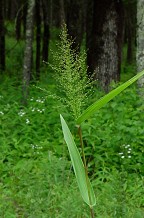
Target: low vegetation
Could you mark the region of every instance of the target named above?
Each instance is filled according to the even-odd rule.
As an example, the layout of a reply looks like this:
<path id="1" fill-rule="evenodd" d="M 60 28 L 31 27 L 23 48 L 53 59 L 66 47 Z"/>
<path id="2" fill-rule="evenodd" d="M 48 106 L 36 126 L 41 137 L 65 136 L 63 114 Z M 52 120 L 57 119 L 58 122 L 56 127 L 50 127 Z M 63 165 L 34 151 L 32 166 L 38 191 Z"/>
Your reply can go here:
<path id="1" fill-rule="evenodd" d="M 21 84 L 18 77 L 1 76 L 0 81 L 1 85 L 0 102 L 0 217 L 13 218 L 18 217 L 41 218 L 60 218 L 75 217 L 82 218 L 90 217 L 88 206 L 84 203 L 79 193 L 66 145 L 63 139 L 59 115 L 62 114 L 68 122 L 76 142 L 79 144 L 77 132 L 71 111 L 65 105 L 61 99 L 66 98 L 63 92 L 59 95 L 60 91 L 56 81 L 53 76 L 54 72 L 52 68 L 46 66 L 42 73 L 41 80 L 30 85 L 30 93 L 27 107 L 21 106 Z M 143 112 L 144 108 L 143 103 L 137 94 L 136 85 L 133 85 L 122 93 L 97 112 L 82 125 L 86 159 L 89 174 L 96 197 L 96 205 L 94 208 L 95 216 L 99 218 L 110 218 L 114 217 L 119 218 L 140 218 L 144 217 L 144 149 L 144 119 Z M 84 108 L 99 99 L 103 94 L 94 83 L 85 103 Z M 119 84 L 113 84 L 113 88 Z M 80 145 L 78 148 L 81 153 Z"/>

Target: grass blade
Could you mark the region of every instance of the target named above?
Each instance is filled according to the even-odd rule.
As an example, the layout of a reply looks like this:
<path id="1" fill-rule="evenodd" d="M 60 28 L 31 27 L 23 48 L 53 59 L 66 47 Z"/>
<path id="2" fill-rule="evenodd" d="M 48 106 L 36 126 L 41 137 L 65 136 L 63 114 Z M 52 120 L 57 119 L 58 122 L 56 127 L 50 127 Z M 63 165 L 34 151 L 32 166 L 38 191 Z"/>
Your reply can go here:
<path id="1" fill-rule="evenodd" d="M 110 92 L 100 99 L 87 108 L 84 112 L 77 120 L 77 124 L 80 124 L 87 119 L 94 113 L 99 109 L 102 107 L 116 96 L 129 86 L 137 80 L 142 76 L 144 75 L 144 71 L 143 71 L 139 73 L 135 76 L 123 84 L 119 86 L 115 89 Z"/>
<path id="2" fill-rule="evenodd" d="M 80 154 L 77 148 L 72 135 L 62 115 L 60 115 L 61 123 L 64 136 L 64 138 L 66 142 L 69 152 L 73 167 L 77 181 L 79 189 L 84 201 L 91 207 L 95 205 L 96 203 L 95 195 L 90 182 L 86 177 L 84 165 L 80 156 Z M 90 198 L 89 200 L 89 196 L 90 194 Z"/>

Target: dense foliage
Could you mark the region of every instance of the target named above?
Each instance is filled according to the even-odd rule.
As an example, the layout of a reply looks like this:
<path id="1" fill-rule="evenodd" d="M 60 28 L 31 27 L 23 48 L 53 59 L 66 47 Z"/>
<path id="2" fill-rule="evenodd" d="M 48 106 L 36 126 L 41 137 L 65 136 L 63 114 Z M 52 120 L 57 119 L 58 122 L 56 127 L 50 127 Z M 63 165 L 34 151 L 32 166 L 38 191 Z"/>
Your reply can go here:
<path id="1" fill-rule="evenodd" d="M 20 106 L 20 87 L 17 86 L 17 80 L 6 78 L 1 79 L 0 114 L 1 117 L 0 122 L 0 145 L 0 178 L 1 200 L 0 209 L 1 217 L 15 217 L 19 214 L 22 217 L 54 217 L 68 217 L 73 213 L 73 217 L 88 217 L 87 208 L 83 203 L 79 196 L 65 144 L 64 144 L 60 126 L 59 113 L 65 114 L 71 123 L 72 121 L 65 108 L 55 99 L 48 97 L 46 93 L 32 85 L 28 107 L 24 108 Z M 124 212 L 122 204 L 125 204 L 125 209 L 126 217 L 142 217 L 142 208 L 144 204 L 143 181 L 144 172 L 143 161 L 144 163 L 143 146 L 144 137 L 143 130 L 143 126 L 144 118 L 142 114 L 143 107 L 134 86 L 128 89 L 121 95 L 99 111 L 95 116 L 83 125 L 83 134 L 85 141 L 85 148 L 90 174 L 94 179 L 94 187 L 97 199 L 97 203 L 96 210 L 100 217 L 111 217 L 115 214 Z M 96 89 L 93 100 L 102 94 Z M 48 86 L 49 91 L 54 92 L 54 86 Z M 44 86 L 44 81 L 39 86 Z M 68 210 L 67 205 L 71 205 Z M 77 137 L 75 129 L 75 137 Z M 135 204 L 135 211 L 133 207 Z"/>
<path id="2" fill-rule="evenodd" d="M 17 76 L 12 77 L 5 75 L 0 76 L 1 91 L 0 96 L 0 200 L 0 217 L 33 217 L 37 218 L 42 217 L 89 217 L 89 212 L 87 207 L 83 202 L 79 194 L 66 146 L 64 142 L 60 124 L 59 113 L 63 114 L 72 130 L 74 138 L 78 146 L 77 128 L 74 128 L 73 118 L 69 107 L 65 107 L 65 102 L 60 100 L 66 95 L 60 91 L 60 86 L 57 87 L 57 83 L 54 77 L 59 75 L 48 66 L 44 69 L 40 81 L 30 85 L 30 92 L 27 106 L 22 106 L 21 99 L 22 99 L 19 66 Z M 143 146 L 144 142 L 144 119 L 143 112 L 144 108 L 143 103 L 137 93 L 136 84 L 126 90 L 100 110 L 91 118 L 82 125 L 86 157 L 90 179 L 93 179 L 93 185 L 96 196 L 96 205 L 94 209 L 97 217 L 101 218 L 118 217 L 135 218 L 144 216 L 144 191 L 143 187 L 144 183 L 144 150 Z M 94 85 L 92 88 L 90 97 L 86 97 L 85 108 L 104 94 Z M 9 68 L 12 73 L 16 59 Z M 58 68 L 55 61 L 53 61 L 54 66 Z M 132 72 L 126 72 L 127 76 Z M 73 100 L 77 101 L 75 95 Z M 114 84 L 112 88 L 118 85 Z M 18 53 L 21 51 L 19 47 Z M 73 71 L 68 70 L 68 73 Z"/>

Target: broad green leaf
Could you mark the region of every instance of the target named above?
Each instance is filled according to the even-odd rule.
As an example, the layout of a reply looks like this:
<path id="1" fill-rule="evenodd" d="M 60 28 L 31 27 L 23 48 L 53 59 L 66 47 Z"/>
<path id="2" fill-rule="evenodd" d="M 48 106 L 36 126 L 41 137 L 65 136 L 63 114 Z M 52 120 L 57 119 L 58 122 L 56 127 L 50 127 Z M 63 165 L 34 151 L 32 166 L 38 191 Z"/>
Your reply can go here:
<path id="1" fill-rule="evenodd" d="M 77 124 L 80 124 L 87 119 L 98 110 L 111 100 L 125 89 L 137 80 L 142 76 L 144 75 L 144 71 L 143 71 L 139 73 L 135 76 L 123 84 L 119 86 L 115 89 L 110 92 L 100 99 L 87 108 L 84 112 L 77 120 Z"/>
<path id="2" fill-rule="evenodd" d="M 88 178 L 86 176 L 83 162 L 82 161 L 80 154 L 77 148 L 72 135 L 62 115 L 60 115 L 61 123 L 64 136 L 64 138 L 66 142 L 69 152 L 71 160 L 75 174 L 80 192 L 84 201 L 90 206 L 92 207 L 93 206 L 96 204 L 96 200 L 95 195 L 90 182 Z M 89 197 L 89 193 L 90 195 L 90 200 Z"/>

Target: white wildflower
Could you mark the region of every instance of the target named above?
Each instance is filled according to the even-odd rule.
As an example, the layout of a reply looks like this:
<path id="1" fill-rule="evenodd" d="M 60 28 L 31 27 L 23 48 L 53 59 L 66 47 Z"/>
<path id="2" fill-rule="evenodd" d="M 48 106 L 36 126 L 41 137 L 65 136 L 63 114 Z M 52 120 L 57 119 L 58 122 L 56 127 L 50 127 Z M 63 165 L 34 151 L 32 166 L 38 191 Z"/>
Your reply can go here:
<path id="1" fill-rule="evenodd" d="M 26 119 L 26 124 L 29 124 L 30 123 L 29 119 Z"/>
<path id="2" fill-rule="evenodd" d="M 130 148 L 127 150 L 131 151 L 133 149 Z"/>
<path id="3" fill-rule="evenodd" d="M 23 116 L 25 115 L 25 112 L 22 110 L 17 114 L 22 117 Z"/>
<path id="4" fill-rule="evenodd" d="M 123 152 L 120 152 L 119 155 L 123 155 Z"/>

